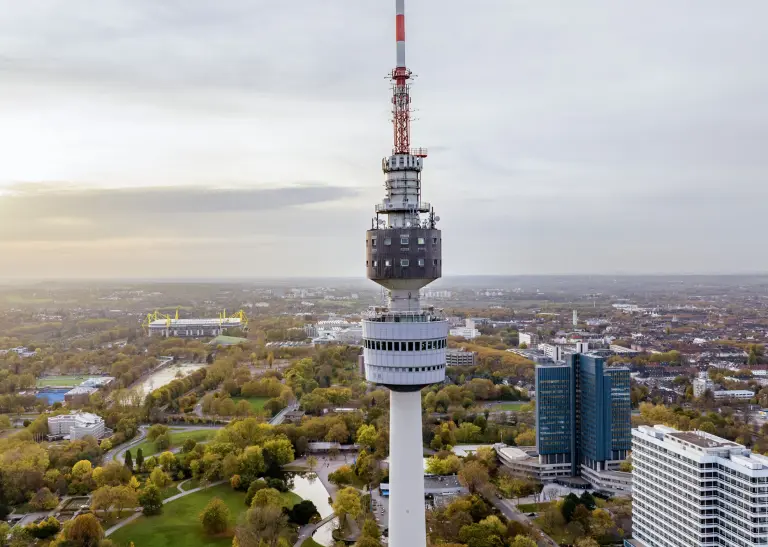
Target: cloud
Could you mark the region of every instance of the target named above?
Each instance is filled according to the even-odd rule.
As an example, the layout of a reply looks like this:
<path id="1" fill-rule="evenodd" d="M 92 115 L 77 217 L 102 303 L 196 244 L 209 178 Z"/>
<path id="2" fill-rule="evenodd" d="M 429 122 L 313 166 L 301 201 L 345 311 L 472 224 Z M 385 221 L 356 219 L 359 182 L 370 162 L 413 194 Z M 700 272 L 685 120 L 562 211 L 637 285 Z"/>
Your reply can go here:
<path id="1" fill-rule="evenodd" d="M 211 257 L 227 262 L 226 249 L 244 273 L 267 268 L 274 274 L 313 271 L 361 276 L 359 242 L 383 185 L 378 161 L 392 147 L 386 74 L 394 60 L 391 2 L 227 0 L 115 0 L 77 9 L 64 0 L 6 3 L 0 23 L 0 150 L 6 151 L 0 166 L 0 242 L 15 253 L 15 272 L 33 271 L 32 263 L 53 257 L 74 276 L 82 264 L 96 263 L 104 273 L 151 269 L 187 272 Z M 768 36 L 764 28 L 768 2 L 745 0 L 725 10 L 719 0 L 542 2 L 494 0 L 477 2 L 408 0 L 408 64 L 415 70 L 413 143 L 431 148 L 424 173 L 424 196 L 443 218 L 446 273 L 753 271 L 768 268 L 768 259 L 753 250 L 761 246 L 768 165 L 768 74 L 763 68 Z M 24 188 L 19 182 L 72 179 L 90 188 Z M 294 181 L 333 181 L 325 185 L 297 185 Z M 728 257 L 713 259 L 714 251 L 726 249 Z"/>
<path id="2" fill-rule="evenodd" d="M 174 237 L 188 239 L 203 238 L 207 235 L 231 232 L 227 237 L 237 238 L 255 231 L 269 232 L 268 224 L 292 210 L 298 216 L 306 205 L 333 204 L 343 198 L 354 198 L 358 192 L 354 189 L 318 184 L 305 183 L 283 188 L 207 188 L 196 186 L 121 188 L 80 188 L 68 185 L 26 184 L 10 187 L 0 201 L 0 216 L 4 228 L 0 233 L 0 241 L 67 241 L 146 237 Z"/>

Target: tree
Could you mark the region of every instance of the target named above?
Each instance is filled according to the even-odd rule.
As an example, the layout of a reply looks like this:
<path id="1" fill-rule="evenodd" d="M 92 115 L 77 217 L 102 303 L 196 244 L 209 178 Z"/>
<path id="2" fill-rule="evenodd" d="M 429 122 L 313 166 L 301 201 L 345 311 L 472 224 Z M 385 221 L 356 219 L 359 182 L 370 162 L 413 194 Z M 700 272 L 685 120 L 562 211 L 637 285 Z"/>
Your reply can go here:
<path id="1" fill-rule="evenodd" d="M 146 515 L 156 515 L 161 513 L 162 511 L 163 502 L 162 495 L 159 488 L 153 484 L 149 483 L 141 492 L 139 498 L 139 502 L 143 509 L 143 513 Z"/>
<path id="2" fill-rule="evenodd" d="M 255 494 L 260 490 L 267 488 L 267 484 L 265 480 L 261 479 L 257 479 L 250 483 L 246 494 L 245 501 L 246 506 L 250 507 L 253 501 Z"/>
<path id="3" fill-rule="evenodd" d="M 306 461 L 308 469 L 312 472 L 317 468 L 318 462 L 317 458 L 314 456 L 309 456 Z"/>
<path id="4" fill-rule="evenodd" d="M 281 466 L 288 464 L 294 460 L 294 450 L 291 442 L 286 436 L 280 436 L 265 441 L 262 444 L 263 451 L 266 459 L 270 465 Z"/>
<path id="5" fill-rule="evenodd" d="M 127 450 L 125 454 L 124 461 L 125 466 L 130 470 L 132 471 L 133 469 L 133 462 L 131 452 L 130 450 Z"/>
<path id="6" fill-rule="evenodd" d="M 266 465 L 262 448 L 258 446 L 248 446 L 239 457 L 239 466 L 238 473 L 246 484 L 250 484 L 260 476 L 266 469 Z"/>
<path id="7" fill-rule="evenodd" d="M 333 425 L 329 430 L 325 438 L 325 441 L 330 442 L 334 442 L 343 443 L 347 442 L 349 437 L 349 433 L 347 428 L 345 424 L 342 422 Z"/>
<path id="8" fill-rule="evenodd" d="M 138 448 L 137 450 L 136 457 L 136 468 L 140 473 L 143 469 L 144 461 L 143 451 L 142 448 Z"/>
<path id="9" fill-rule="evenodd" d="M 160 435 L 156 438 L 154 442 L 155 448 L 159 451 L 163 451 L 171 447 L 171 436 L 167 433 L 163 433 L 165 434 Z"/>
<path id="10" fill-rule="evenodd" d="M 593 511 L 596 507 L 596 503 L 593 496 L 589 492 L 585 490 L 579 498 L 579 503 L 585 506 L 588 510 Z"/>
<path id="11" fill-rule="evenodd" d="M 526 536 L 521 535 L 517 535 L 514 539 L 510 545 L 510 547 L 537 547 L 537 543 L 532 539 Z"/>
<path id="12" fill-rule="evenodd" d="M 588 538 L 582 538 L 576 541 L 575 546 L 578 547 L 600 547 L 598 543 L 592 538 L 586 537 Z"/>
<path id="13" fill-rule="evenodd" d="M 235 537 L 239 547 L 277 547 L 280 536 L 287 531 L 288 521 L 281 507 L 271 506 L 260 507 L 256 506 L 248 510 L 242 522 L 237 528 Z"/>
<path id="14" fill-rule="evenodd" d="M 46 487 L 43 487 L 34 494 L 29 503 L 32 508 L 38 510 L 53 510 L 59 503 L 59 498 Z"/>
<path id="15" fill-rule="evenodd" d="M 182 452 L 184 453 L 188 453 L 192 451 L 195 447 L 197 443 L 194 439 L 188 438 L 183 442 L 182 447 Z"/>
<path id="16" fill-rule="evenodd" d="M 167 426 L 159 424 L 155 424 L 149 428 L 147 435 L 149 441 L 153 442 L 160 436 L 168 434 L 169 430 Z"/>
<path id="17" fill-rule="evenodd" d="M 488 471 L 482 464 L 477 461 L 470 461 L 465 463 L 459 472 L 459 478 L 464 485 L 469 489 L 470 493 L 475 493 L 483 486 L 488 483 L 490 479 Z"/>
<path id="18" fill-rule="evenodd" d="M 287 514 L 290 521 L 300 526 L 308 524 L 315 515 L 319 515 L 317 509 L 313 502 L 309 500 L 303 500 L 292 507 Z"/>
<path id="19" fill-rule="evenodd" d="M 207 505 L 204 510 L 200 513 L 199 518 L 205 532 L 210 535 L 221 534 L 228 528 L 230 514 L 228 506 L 218 497 L 214 497 Z"/>
<path id="20" fill-rule="evenodd" d="M 72 475 L 74 479 L 82 480 L 86 478 L 90 478 L 93 468 L 91 462 L 88 460 L 79 460 L 72 468 Z"/>
<path id="21" fill-rule="evenodd" d="M 374 425 L 366 425 L 364 424 L 359 427 L 356 435 L 357 443 L 367 448 L 372 449 L 375 447 L 376 439 L 377 441 L 378 434 Z"/>
<path id="22" fill-rule="evenodd" d="M 97 547 L 104 536 L 104 532 L 97 518 L 90 513 L 80 515 L 66 523 L 63 532 L 63 536 L 66 541 L 74 547 Z"/>
<path id="23" fill-rule="evenodd" d="M 31 524 L 26 526 L 25 529 L 31 536 L 37 539 L 46 539 L 55 536 L 61 529 L 61 524 L 56 518 L 51 516 L 37 524 Z M 0 545 L 6 546 L 5 540 L 10 530 L 0 530 Z"/>
<path id="24" fill-rule="evenodd" d="M 159 488 L 165 488 L 171 481 L 169 476 L 160 468 L 156 467 L 151 473 L 149 479 L 150 482 Z"/>
<path id="25" fill-rule="evenodd" d="M 352 484 L 355 478 L 355 474 L 352 468 L 348 465 L 342 465 L 335 471 L 328 474 L 328 480 L 334 484 L 338 486 L 346 484 Z"/>
<path id="26" fill-rule="evenodd" d="M 577 500 L 576 496 L 570 495 L 564 499 L 560 508 L 560 511 L 566 523 L 570 522 L 576 509 L 577 505 Z"/>
<path id="27" fill-rule="evenodd" d="M 252 500 L 251 507 L 264 507 L 269 506 L 282 507 L 283 503 L 283 498 L 279 491 L 273 488 L 265 488 L 257 491 Z"/>
<path id="28" fill-rule="evenodd" d="M 590 533 L 590 522 L 591 514 L 589 510 L 582 504 L 578 504 L 575 509 L 572 515 L 571 520 L 573 522 L 577 522 L 583 526 L 585 532 Z"/>
<path id="29" fill-rule="evenodd" d="M 519 434 L 515 438 L 515 443 L 519 446 L 532 446 L 536 444 L 536 438 L 534 430 L 528 430 Z"/>
<path id="30" fill-rule="evenodd" d="M 175 466 L 176 462 L 176 458 L 175 454 L 169 451 L 165 451 L 159 456 L 158 461 L 160 465 L 163 470 L 168 472 L 172 470 Z"/>
<path id="31" fill-rule="evenodd" d="M 607 535 L 615 526 L 610 514 L 606 511 L 602 509 L 594 509 L 591 515 L 589 528 L 592 536 L 600 538 Z"/>
<path id="32" fill-rule="evenodd" d="M 348 515 L 355 519 L 361 514 L 362 510 L 360 493 L 354 487 L 347 487 L 337 493 L 337 497 L 332 506 L 336 514 L 339 518 L 341 525 L 343 526 Z"/>

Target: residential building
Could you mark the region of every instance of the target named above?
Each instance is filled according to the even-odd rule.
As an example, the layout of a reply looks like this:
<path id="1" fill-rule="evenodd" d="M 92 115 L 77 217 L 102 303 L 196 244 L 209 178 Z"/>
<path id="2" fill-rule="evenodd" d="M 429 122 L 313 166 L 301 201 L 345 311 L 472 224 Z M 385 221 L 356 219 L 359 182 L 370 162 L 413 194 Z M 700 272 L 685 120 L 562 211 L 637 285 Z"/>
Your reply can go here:
<path id="1" fill-rule="evenodd" d="M 533 333 L 524 332 L 520 332 L 518 336 L 519 345 L 526 344 L 527 348 L 535 348 L 539 343 L 539 338 L 537 334 Z"/>
<path id="2" fill-rule="evenodd" d="M 535 374 L 536 388 L 536 435 L 535 462 L 525 457 L 531 455 L 530 451 L 500 455 L 502 462 L 513 470 L 525 467 L 540 480 L 564 476 L 574 477 L 579 476 L 595 484 L 613 484 L 613 489 L 626 490 L 631 488 L 631 475 L 617 472 L 618 466 L 626 458 L 631 445 L 630 375 L 629 369 L 606 367 L 602 357 L 592 354 L 567 354 L 565 364 L 537 365 Z"/>
<path id="3" fill-rule="evenodd" d="M 753 453 L 744 446 L 702 431 L 681 431 L 662 425 L 633 428 L 633 538 L 624 544 L 636 547 L 697 547 L 712 546 L 749 547 L 768 544 L 768 457 Z"/>
<path id="4" fill-rule="evenodd" d="M 446 349 L 446 366 L 475 366 L 477 363 L 477 352 L 467 351 L 463 349 Z"/>
<path id="5" fill-rule="evenodd" d="M 465 326 L 461 327 L 461 326 L 449 329 L 449 336 L 462 337 L 468 340 L 472 340 L 481 334 L 475 326 L 475 322 L 471 319 L 465 319 Z"/>
<path id="6" fill-rule="evenodd" d="M 71 412 L 73 413 L 54 416 L 48 418 L 48 422 L 49 434 L 55 436 L 62 435 L 72 440 L 80 439 L 87 436 L 91 436 L 97 439 L 101 438 L 108 431 L 105 427 L 104 420 L 99 416 L 95 414 L 83 412 Z"/>
<path id="7" fill-rule="evenodd" d="M 701 371 L 697 378 L 693 380 L 692 384 L 693 386 L 693 393 L 694 397 L 702 397 L 708 389 L 710 391 L 715 391 L 715 387 L 714 383 L 710 380 L 706 371 Z"/>
<path id="8" fill-rule="evenodd" d="M 563 349 L 561 345 L 549 344 L 538 344 L 538 350 L 542 352 L 545 356 L 551 359 L 555 362 L 563 361 L 564 354 Z"/>

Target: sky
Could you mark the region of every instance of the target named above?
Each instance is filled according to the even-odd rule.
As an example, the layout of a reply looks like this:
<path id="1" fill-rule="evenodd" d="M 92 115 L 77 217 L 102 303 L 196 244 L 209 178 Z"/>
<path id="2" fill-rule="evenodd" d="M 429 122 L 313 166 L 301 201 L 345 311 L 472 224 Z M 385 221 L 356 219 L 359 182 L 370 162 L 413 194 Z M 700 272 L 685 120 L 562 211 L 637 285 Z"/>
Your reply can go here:
<path id="1" fill-rule="evenodd" d="M 364 276 L 364 232 L 384 191 L 380 162 L 392 147 L 388 73 L 395 63 L 394 0 L 294 0 L 287 2 L 252 0 L 0 0 L 0 278 L 159 278 Z M 765 205 L 768 194 L 768 73 L 765 69 L 767 3 L 763 0 L 652 0 L 634 1 L 406 0 L 407 64 L 415 72 L 413 144 L 430 148 L 423 175 L 423 192 L 442 219 L 444 275 L 627 273 L 719 273 L 768 271 Z"/>

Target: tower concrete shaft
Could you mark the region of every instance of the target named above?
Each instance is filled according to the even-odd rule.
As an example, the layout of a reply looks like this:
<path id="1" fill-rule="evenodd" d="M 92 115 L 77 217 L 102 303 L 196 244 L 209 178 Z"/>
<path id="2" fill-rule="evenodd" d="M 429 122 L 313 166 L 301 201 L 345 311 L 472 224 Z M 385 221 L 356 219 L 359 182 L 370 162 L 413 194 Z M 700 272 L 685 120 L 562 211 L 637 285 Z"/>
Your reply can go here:
<path id="1" fill-rule="evenodd" d="M 370 308 L 363 321 L 364 365 L 367 380 L 391 389 L 390 424 L 390 481 L 389 544 L 393 547 L 425 547 L 426 541 L 421 405 L 420 389 L 431 384 L 444 382 L 445 376 L 448 324 L 440 310 L 422 306 L 419 299 L 420 289 L 442 276 L 442 237 L 437 225 L 439 220 L 430 204 L 422 200 L 421 173 L 426 150 L 410 150 L 410 73 L 405 64 L 405 23 L 404 0 L 396 0 L 397 65 L 392 72 L 394 144 L 392 155 L 381 160 L 385 178 L 385 198 L 375 207 L 375 216 L 366 236 L 366 268 L 368 278 L 388 289 L 388 306 Z"/>

